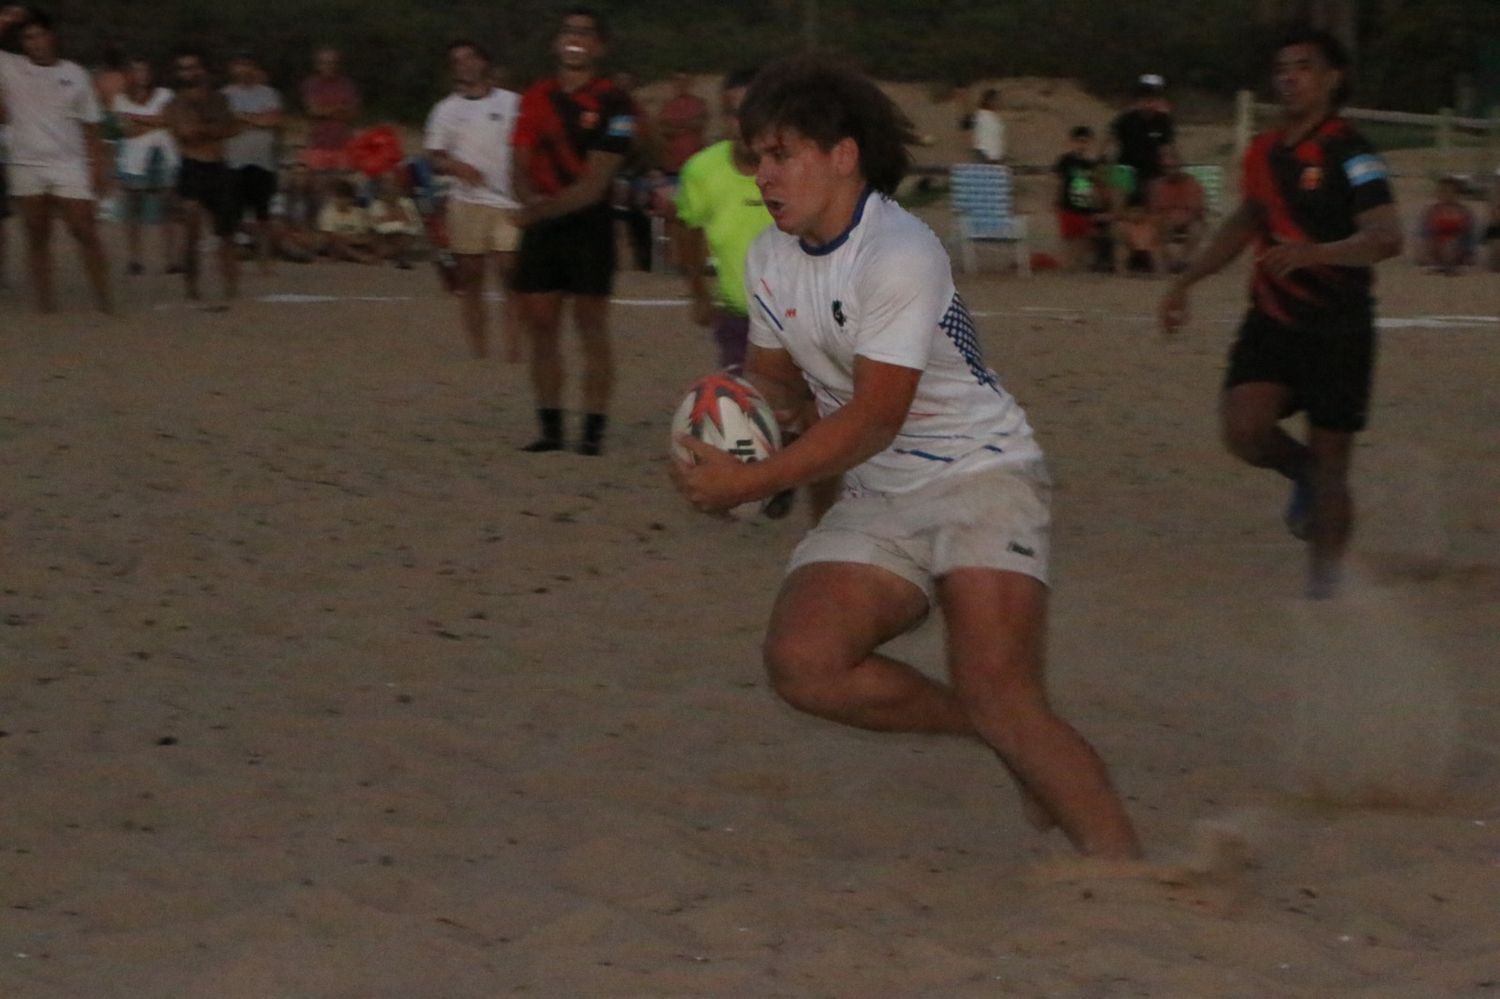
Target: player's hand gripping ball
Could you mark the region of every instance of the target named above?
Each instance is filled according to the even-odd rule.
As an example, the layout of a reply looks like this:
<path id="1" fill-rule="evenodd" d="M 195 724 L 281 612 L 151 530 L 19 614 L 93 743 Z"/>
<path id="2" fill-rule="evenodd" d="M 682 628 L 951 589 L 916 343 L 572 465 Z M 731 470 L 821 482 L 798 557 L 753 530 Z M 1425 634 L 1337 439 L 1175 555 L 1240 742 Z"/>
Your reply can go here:
<path id="1" fill-rule="evenodd" d="M 678 461 L 692 463 L 694 456 L 678 442 L 678 436 L 689 436 L 724 451 L 743 462 L 762 461 L 781 446 L 780 433 L 772 407 L 746 379 L 723 372 L 701 377 L 691 388 L 674 413 L 671 428 L 671 452 Z M 726 511 L 736 519 L 747 519 L 761 513 L 767 500 L 755 500 Z"/>

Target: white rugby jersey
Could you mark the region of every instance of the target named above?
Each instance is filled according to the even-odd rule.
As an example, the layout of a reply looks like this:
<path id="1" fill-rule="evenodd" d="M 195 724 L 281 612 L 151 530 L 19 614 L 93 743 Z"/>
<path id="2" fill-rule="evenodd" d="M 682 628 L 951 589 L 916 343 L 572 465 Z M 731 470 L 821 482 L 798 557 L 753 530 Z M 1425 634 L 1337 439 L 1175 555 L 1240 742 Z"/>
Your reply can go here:
<path id="1" fill-rule="evenodd" d="M 1040 459 L 1041 453 L 1023 411 L 983 361 L 970 314 L 954 287 L 949 259 L 937 236 L 926 225 L 886 197 L 867 190 L 848 229 L 830 244 L 814 247 L 771 226 L 752 245 L 745 272 L 750 301 L 750 342 L 761 348 L 788 350 L 806 380 L 824 417 L 852 399 L 855 356 L 923 371 L 910 411 L 892 445 L 845 474 L 846 494 L 893 494 L 911 491 L 942 475 Z"/>

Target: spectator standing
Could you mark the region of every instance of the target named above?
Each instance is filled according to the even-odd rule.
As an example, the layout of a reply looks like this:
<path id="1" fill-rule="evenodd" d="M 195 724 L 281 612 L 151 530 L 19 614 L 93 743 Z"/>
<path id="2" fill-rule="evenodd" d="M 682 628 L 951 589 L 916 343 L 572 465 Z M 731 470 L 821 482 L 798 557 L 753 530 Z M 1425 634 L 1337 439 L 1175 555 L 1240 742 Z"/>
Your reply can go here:
<path id="1" fill-rule="evenodd" d="M 709 111 L 708 103 L 692 91 L 693 79 L 689 73 L 679 71 L 673 74 L 674 95 L 662 106 L 657 118 L 657 126 L 662 140 L 661 168 L 669 177 L 675 179 L 688 159 L 707 146 L 706 135 Z"/>
<path id="2" fill-rule="evenodd" d="M 1149 183 L 1162 173 L 1161 151 L 1175 142 L 1175 127 L 1165 96 L 1165 83 L 1161 75 L 1145 74 L 1136 82 L 1132 106 L 1115 118 L 1110 129 L 1116 163 L 1129 167 L 1133 173 L 1133 184 L 1126 194 L 1127 205 L 1131 207 L 1145 206 Z"/>
<path id="3" fill-rule="evenodd" d="M 126 88 L 113 98 L 113 112 L 123 136 L 117 158 L 119 181 L 122 189 L 121 218 L 124 224 L 128 257 L 127 274 L 142 274 L 142 225 L 152 225 L 159 230 L 164 269 L 170 274 L 180 269 L 171 195 L 179 164 L 176 144 L 166 126 L 165 110 L 175 97 L 169 88 L 156 86 L 150 61 L 136 57 L 126 64 Z"/>
<path id="4" fill-rule="evenodd" d="M 0 9 L 0 35 L 17 28 L 22 55 L 0 51 L 0 105 L 9 124 L 7 186 L 25 226 L 29 273 L 40 312 L 55 310 L 50 242 L 53 219 L 59 217 L 79 247 L 98 309 L 113 313 L 107 261 L 96 223 L 96 198 L 107 187 L 110 167 L 98 127 L 102 116 L 88 72 L 75 63 L 61 58 L 50 18 L 40 12 L 11 5 Z"/>
<path id="5" fill-rule="evenodd" d="M 278 187 L 277 139 L 283 120 L 283 101 L 278 91 L 264 82 L 265 76 L 258 62 L 249 54 L 234 56 L 229 65 L 230 83 L 221 90 L 240 129 L 227 140 L 225 146 L 226 162 L 233 173 L 235 194 L 241 218 L 248 212 L 251 216 L 250 228 L 262 274 L 271 272 L 271 240 L 270 207 Z"/>
<path id="6" fill-rule="evenodd" d="M 653 265 L 653 227 L 651 206 L 656 184 L 663 175 L 653 164 L 657 156 L 653 135 L 648 128 L 648 122 L 635 96 L 636 80 L 633 74 L 621 71 L 613 77 L 617 86 L 631 101 L 636 113 L 637 131 L 632 149 L 612 183 L 611 204 L 614 217 L 623 222 L 636 269 L 649 272 Z"/>
<path id="7" fill-rule="evenodd" d="M 349 170 L 350 164 L 347 148 L 353 135 L 353 122 L 360 112 L 361 96 L 355 82 L 343 73 L 341 52 L 334 47 L 322 47 L 314 54 L 314 72 L 301 83 L 300 96 L 309 127 L 302 155 L 304 163 L 314 175 L 319 196 L 325 193 L 331 180 Z"/>
<path id="8" fill-rule="evenodd" d="M 203 55 L 194 49 L 184 49 L 174 57 L 173 64 L 178 86 L 176 96 L 164 113 L 169 127 L 177 142 L 181 158 L 176 191 L 183 220 L 183 272 L 187 296 L 191 301 L 201 298 L 199 278 L 199 245 L 205 220 L 218 241 L 218 260 L 224 301 L 233 300 L 238 294 L 238 261 L 234 240 L 239 224 L 239 208 L 232 175 L 225 159 L 225 141 L 241 128 L 223 94 L 213 87 Z"/>
<path id="9" fill-rule="evenodd" d="M 579 454 L 601 454 L 615 372 L 608 328 L 608 304 L 616 264 L 609 196 L 613 180 L 635 142 L 637 119 L 635 105 L 613 82 L 597 73 L 607 47 L 607 26 L 601 14 L 589 7 L 573 7 L 564 14 L 554 45 L 556 75 L 538 82 L 525 92 L 515 133 L 516 179 L 523 208 L 520 219 L 524 228 L 515 278 L 522 314 L 531 337 L 531 374 L 541 435 L 524 450 L 540 453 L 563 448 L 562 401 L 563 372 L 559 342 L 564 298 L 572 298 L 574 324 L 582 340 L 584 356 L 583 399 L 585 414 Z"/>
<path id="10" fill-rule="evenodd" d="M 454 289 L 460 298 L 462 322 L 474 357 L 487 356 L 487 342 L 484 291 L 486 265 L 492 263 L 497 286 L 506 292 L 501 308 L 501 332 L 506 361 L 519 362 L 522 356 L 515 298 L 510 286 L 521 234 L 514 215 L 519 207 L 513 188 L 513 137 L 520 108 L 520 96 L 491 84 L 491 61 L 477 43 L 463 39 L 448 46 L 447 59 L 455 90 L 434 107 L 426 123 L 424 146 L 436 172 L 454 179 L 447 198 L 446 230 L 449 250 L 455 258 Z"/>
<path id="11" fill-rule="evenodd" d="M 1154 269 L 1172 274 L 1180 273 L 1196 255 L 1207 225 L 1207 198 L 1201 183 L 1185 170 L 1175 146 L 1162 149 L 1163 174 L 1151 182 L 1147 192 L 1147 205 L 1154 228 Z"/>
<path id="12" fill-rule="evenodd" d="M 998 89 L 989 88 L 982 92 L 979 104 L 973 115 L 971 147 L 977 162 L 998 164 L 1004 161 L 1006 152 L 1004 123 L 998 111 L 999 103 Z"/>
<path id="13" fill-rule="evenodd" d="M 1098 225 L 1101 206 L 1095 178 L 1099 162 L 1093 156 L 1094 132 L 1089 126 L 1079 125 L 1070 130 L 1068 150 L 1054 163 L 1053 172 L 1058 182 L 1056 205 L 1059 233 L 1064 245 L 1064 255 L 1071 270 L 1082 270 L 1087 265 L 1090 249 L 1096 245 L 1095 233 Z"/>

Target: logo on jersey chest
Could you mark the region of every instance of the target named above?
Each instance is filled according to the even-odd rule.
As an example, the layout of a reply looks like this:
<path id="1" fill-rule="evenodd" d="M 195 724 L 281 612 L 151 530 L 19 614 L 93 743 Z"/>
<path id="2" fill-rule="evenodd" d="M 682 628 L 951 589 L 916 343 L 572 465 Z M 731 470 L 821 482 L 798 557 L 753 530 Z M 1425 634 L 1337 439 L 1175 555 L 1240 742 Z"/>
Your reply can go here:
<path id="1" fill-rule="evenodd" d="M 1308 165 L 1301 172 L 1299 179 L 1299 188 L 1304 191 L 1314 191 L 1320 187 L 1323 175 L 1323 171 L 1320 166 Z"/>
<path id="2" fill-rule="evenodd" d="M 599 123 L 600 117 L 598 112 L 591 110 L 585 110 L 580 113 L 579 119 L 580 125 L 585 129 L 594 129 Z"/>
<path id="3" fill-rule="evenodd" d="M 840 300 L 835 300 L 832 304 L 831 310 L 833 318 L 837 325 L 841 328 L 845 325 L 846 317 Z"/>

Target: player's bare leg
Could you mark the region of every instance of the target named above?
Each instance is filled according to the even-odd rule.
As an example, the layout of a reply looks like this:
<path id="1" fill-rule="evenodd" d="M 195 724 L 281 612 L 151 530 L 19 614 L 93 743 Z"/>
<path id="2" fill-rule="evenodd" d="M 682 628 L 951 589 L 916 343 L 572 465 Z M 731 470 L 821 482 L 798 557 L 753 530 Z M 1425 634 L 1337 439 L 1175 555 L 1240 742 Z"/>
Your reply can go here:
<path id="1" fill-rule="evenodd" d="M 202 210 L 196 201 L 187 200 L 182 203 L 182 230 L 183 234 L 182 257 L 182 269 L 186 296 L 189 300 L 198 301 L 201 297 L 199 278 L 199 252 L 201 240 L 202 218 Z"/>
<path id="2" fill-rule="evenodd" d="M 589 412 L 601 413 L 606 411 L 613 390 L 614 368 L 612 349 L 607 326 L 608 297 L 578 295 L 573 299 L 574 322 L 580 336 L 584 359 L 583 398 L 585 409 Z"/>
<path id="3" fill-rule="evenodd" d="M 573 298 L 573 316 L 582 348 L 584 365 L 582 391 L 585 414 L 584 432 L 578 448 L 582 454 L 596 455 L 601 452 L 607 414 L 615 377 L 613 354 L 608 327 L 608 296 L 578 295 Z"/>
<path id="4" fill-rule="evenodd" d="M 219 237 L 217 244 L 217 255 L 221 277 L 223 298 L 227 301 L 235 300 L 238 296 L 239 258 L 232 236 Z"/>
<path id="5" fill-rule="evenodd" d="M 854 563 L 822 562 L 803 566 L 787 577 L 773 610 L 764 648 L 765 664 L 776 693 L 794 708 L 826 719 L 869 730 L 983 738 L 955 691 L 903 662 L 875 652 L 879 646 L 919 625 L 929 612 L 925 595 L 912 583 L 882 569 Z M 1002 760 L 1015 783 L 1028 821 L 1041 832 L 1052 828 L 1057 822 L 1002 756 Z"/>
<path id="6" fill-rule="evenodd" d="M 486 358 L 488 353 L 485 325 L 485 311 L 483 298 L 484 256 L 480 254 L 455 254 L 454 289 L 459 296 L 462 321 L 472 356 L 478 359 Z"/>
<path id="7" fill-rule="evenodd" d="M 1224 393 L 1221 410 L 1223 439 L 1229 452 L 1252 466 L 1276 470 L 1290 479 L 1297 479 L 1306 474 L 1309 456 L 1307 447 L 1287 434 L 1280 424 L 1290 401 L 1290 389 L 1283 385 L 1267 382 L 1249 382 L 1232 387 Z"/>
<path id="8" fill-rule="evenodd" d="M 909 665 L 874 652 L 879 646 L 917 626 L 927 614 L 927 598 L 915 584 L 882 569 L 857 563 L 817 562 L 795 569 L 785 580 L 774 607 L 764 644 L 764 661 L 775 692 L 791 706 L 819 717 L 874 731 L 970 735 L 973 729 L 952 691 Z"/>
<path id="9" fill-rule="evenodd" d="M 88 280 L 92 289 L 97 309 L 107 314 L 113 314 L 114 308 L 110 286 L 107 262 L 95 215 L 96 207 L 94 201 L 87 199 L 60 199 L 58 203 L 64 224 L 79 247 Z"/>
<path id="10" fill-rule="evenodd" d="M 1353 502 L 1348 480 L 1353 434 L 1315 428 L 1309 430 L 1310 472 L 1312 503 L 1309 538 L 1309 595 L 1315 597 L 1331 597 L 1338 587 L 1341 564 L 1352 532 Z"/>
<path id="11" fill-rule="evenodd" d="M 491 254 L 495 262 L 496 283 L 502 294 L 500 306 L 500 327 L 503 356 L 506 363 L 520 364 L 525 358 L 523 328 L 516 294 L 512 288 L 512 277 L 514 272 L 516 255 L 513 251 Z"/>
<path id="12" fill-rule="evenodd" d="M 945 616 L 949 665 L 958 697 L 972 724 L 1084 855 L 1113 859 L 1138 858 L 1141 854 L 1138 838 L 1100 758 L 1083 737 L 1051 709 L 1043 679 L 1047 591 L 1043 583 L 1020 573 L 977 568 L 953 570 L 939 581 L 939 599 Z"/>
<path id="13" fill-rule="evenodd" d="M 27 241 L 27 264 L 39 312 L 52 313 L 56 309 L 53 285 L 51 247 L 52 198 L 49 194 L 14 198 L 19 208 Z"/>
<path id="14" fill-rule="evenodd" d="M 542 436 L 522 449 L 531 452 L 557 451 L 563 447 L 561 401 L 563 382 L 563 373 L 559 343 L 563 298 L 560 292 L 518 294 L 518 309 L 530 341 L 530 374 Z"/>

